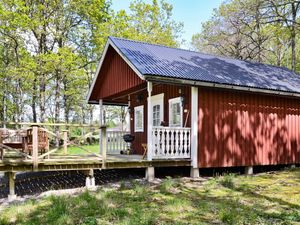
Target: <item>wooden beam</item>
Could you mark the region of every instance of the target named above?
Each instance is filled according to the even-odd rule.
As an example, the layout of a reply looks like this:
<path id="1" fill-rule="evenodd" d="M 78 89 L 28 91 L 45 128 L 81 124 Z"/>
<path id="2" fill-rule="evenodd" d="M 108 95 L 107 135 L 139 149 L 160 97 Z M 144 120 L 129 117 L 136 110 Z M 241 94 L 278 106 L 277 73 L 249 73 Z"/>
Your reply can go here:
<path id="1" fill-rule="evenodd" d="M 37 126 L 62 126 L 66 127 L 64 126 L 73 127 L 88 127 L 95 128 L 99 127 L 97 125 L 83 124 L 75 124 L 59 123 L 38 123 L 22 122 L 6 122 L 0 121 L 0 123 L 5 123 L 7 125 L 20 125 Z"/>
<path id="2" fill-rule="evenodd" d="M 106 126 L 102 126 L 101 129 L 101 137 L 102 141 L 101 139 L 102 147 L 102 168 L 106 168 L 107 152 L 107 145 L 106 130 Z"/>
<path id="3" fill-rule="evenodd" d="M 148 99 L 147 116 L 147 122 L 148 126 L 147 133 L 147 160 L 151 161 L 152 159 L 152 129 L 153 125 L 152 123 L 153 121 L 152 116 L 153 118 L 152 111 L 151 95 L 152 93 L 152 82 L 147 82 Z"/>
<path id="4" fill-rule="evenodd" d="M 37 170 L 38 166 L 38 126 L 33 126 L 32 129 L 32 152 L 33 168 L 35 170 Z"/>
<path id="5" fill-rule="evenodd" d="M 67 150 L 68 147 L 68 131 L 67 130 L 63 130 L 63 143 L 64 153 L 66 156 L 68 149 Z"/>
<path id="6" fill-rule="evenodd" d="M 99 154 L 102 154 L 102 130 L 101 128 L 103 124 L 103 101 L 101 98 L 99 101 L 99 128 L 100 126 L 99 133 Z"/>
<path id="7" fill-rule="evenodd" d="M 15 200 L 16 196 L 15 191 L 15 173 L 13 172 L 7 172 L 9 184 L 9 193 L 8 198 L 10 201 Z"/>

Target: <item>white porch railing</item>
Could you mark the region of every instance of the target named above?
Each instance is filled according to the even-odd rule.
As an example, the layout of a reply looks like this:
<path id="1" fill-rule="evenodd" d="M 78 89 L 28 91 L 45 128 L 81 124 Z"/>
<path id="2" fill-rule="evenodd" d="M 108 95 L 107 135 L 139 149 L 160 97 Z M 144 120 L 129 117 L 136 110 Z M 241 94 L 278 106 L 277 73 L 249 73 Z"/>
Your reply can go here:
<path id="1" fill-rule="evenodd" d="M 190 140 L 190 136 L 191 128 L 165 127 L 153 127 L 152 132 L 152 140 L 153 158 L 159 159 L 164 158 L 162 159 L 171 158 L 190 158 L 191 153 Z"/>
<path id="2" fill-rule="evenodd" d="M 120 154 L 121 149 L 123 151 L 127 149 L 127 145 L 123 138 L 123 135 L 127 134 L 130 132 L 122 131 L 107 131 L 106 137 L 107 149 L 107 153 L 110 154 Z"/>

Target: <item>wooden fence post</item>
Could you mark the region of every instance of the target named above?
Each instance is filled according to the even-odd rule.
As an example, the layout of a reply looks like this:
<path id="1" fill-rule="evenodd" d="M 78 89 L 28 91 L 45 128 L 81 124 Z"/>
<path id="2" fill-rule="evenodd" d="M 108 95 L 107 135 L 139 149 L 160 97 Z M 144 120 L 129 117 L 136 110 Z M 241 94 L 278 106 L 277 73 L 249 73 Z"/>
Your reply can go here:
<path id="1" fill-rule="evenodd" d="M 33 169 L 36 170 L 38 166 L 38 126 L 34 125 L 33 127 L 32 125 L 32 155 L 33 165 Z"/>
<path id="2" fill-rule="evenodd" d="M 65 156 L 67 153 L 68 139 L 68 131 L 67 130 L 63 130 L 63 139 L 64 143 L 63 141 L 64 152 Z"/>
<path id="3" fill-rule="evenodd" d="M 16 199 L 15 188 L 15 178 L 16 174 L 13 172 L 7 172 L 8 179 L 9 185 L 9 191 L 8 200 L 11 201 Z"/>
<path id="4" fill-rule="evenodd" d="M 106 159 L 107 155 L 106 157 L 107 147 L 106 132 L 106 127 L 105 125 L 100 127 L 101 131 L 101 135 L 102 151 L 102 168 L 106 168 Z"/>
<path id="5" fill-rule="evenodd" d="M 59 148 L 60 144 L 60 139 L 61 135 L 60 137 L 60 131 L 58 130 L 57 129 L 55 133 L 56 133 L 55 141 L 56 143 L 56 147 Z"/>

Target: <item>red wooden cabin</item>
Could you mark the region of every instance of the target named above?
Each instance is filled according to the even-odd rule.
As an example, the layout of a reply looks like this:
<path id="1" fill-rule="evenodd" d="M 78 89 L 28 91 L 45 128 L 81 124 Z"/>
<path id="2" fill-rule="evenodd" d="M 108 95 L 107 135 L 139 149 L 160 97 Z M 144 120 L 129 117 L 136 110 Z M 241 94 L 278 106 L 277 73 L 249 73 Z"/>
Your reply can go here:
<path id="1" fill-rule="evenodd" d="M 190 158 L 192 168 L 225 167 L 288 164 L 300 163 L 300 76 L 284 68 L 261 64 L 242 61 L 195 52 L 128 40 L 110 37 L 107 43 L 88 97 L 88 102 L 92 104 L 128 105 L 130 110 L 130 131 L 135 137 L 133 148 L 136 154 L 143 154 L 142 144 L 147 143 L 148 148 L 147 159 L 159 158 L 170 159 L 183 159 Z"/>

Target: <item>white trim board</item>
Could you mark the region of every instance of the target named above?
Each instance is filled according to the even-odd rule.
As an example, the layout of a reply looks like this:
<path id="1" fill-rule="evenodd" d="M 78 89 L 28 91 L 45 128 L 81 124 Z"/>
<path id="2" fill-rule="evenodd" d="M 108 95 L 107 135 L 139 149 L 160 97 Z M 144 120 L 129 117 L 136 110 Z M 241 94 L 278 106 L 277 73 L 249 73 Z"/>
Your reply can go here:
<path id="1" fill-rule="evenodd" d="M 110 38 L 108 38 L 99 63 L 91 86 L 88 93 L 86 101 L 89 103 L 89 102 L 93 88 L 94 89 L 96 81 L 97 81 L 99 74 L 101 68 L 108 50 L 109 46 L 111 46 L 117 53 L 138 76 L 140 79 L 145 80 L 144 76 L 143 76 L 137 68 L 128 60 L 126 56 L 124 56 L 120 50 L 118 48 L 113 42 Z"/>

